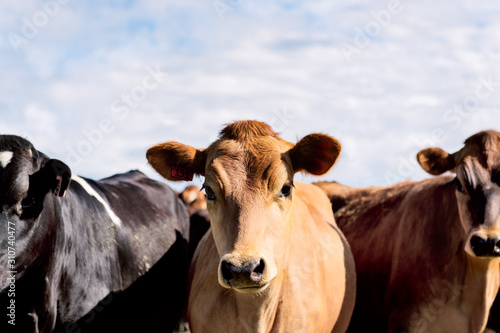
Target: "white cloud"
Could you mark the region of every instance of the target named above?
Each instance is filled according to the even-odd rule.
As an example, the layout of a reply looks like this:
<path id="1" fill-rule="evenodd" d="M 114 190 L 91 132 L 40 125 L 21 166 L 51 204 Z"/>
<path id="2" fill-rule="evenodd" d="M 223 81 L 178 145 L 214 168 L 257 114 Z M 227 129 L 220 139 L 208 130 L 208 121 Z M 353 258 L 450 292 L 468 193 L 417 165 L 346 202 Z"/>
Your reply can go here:
<path id="1" fill-rule="evenodd" d="M 21 33 L 23 17 L 30 17 L 41 8 L 36 4 L 0 4 L 0 68 L 3 78 L 0 84 L 0 131 L 28 136 L 38 148 L 64 159 L 87 138 L 85 133 L 98 129 L 102 119 L 110 119 L 114 127 L 74 169 L 78 173 L 94 177 L 102 177 L 131 168 L 145 168 L 144 152 L 150 144 L 173 139 L 199 147 L 207 146 L 224 124 L 237 119 L 257 119 L 273 123 L 287 140 L 292 141 L 311 132 L 327 132 L 344 143 L 343 157 L 329 177 L 352 185 L 386 184 L 386 172 L 397 173 L 402 159 L 409 161 L 421 142 L 428 142 L 436 129 L 441 129 L 448 139 L 438 142 L 445 148 L 457 146 L 475 131 L 494 126 L 499 120 L 500 87 L 474 110 L 467 119 L 445 117 L 447 111 L 473 93 L 479 79 L 494 74 L 500 81 L 500 71 L 495 73 L 500 55 L 497 18 L 500 10 L 491 0 L 472 6 L 448 0 L 437 3 L 429 1 L 413 2 L 402 1 L 404 8 L 363 47 L 347 62 L 340 48 L 341 42 L 355 45 L 356 27 L 363 30 L 367 23 L 374 20 L 373 12 L 387 9 L 388 1 L 320 1 L 310 2 L 241 0 L 221 21 L 211 1 L 151 1 L 130 2 L 130 5 L 70 2 L 17 53 L 9 46 L 8 32 Z M 125 119 L 118 119 L 112 108 L 113 102 L 142 83 L 146 67 L 157 65 L 167 74 L 165 80 L 135 107 Z M 276 112 L 286 109 L 291 117 L 276 123 Z M 416 169 L 403 178 L 420 179 L 426 175 Z"/>

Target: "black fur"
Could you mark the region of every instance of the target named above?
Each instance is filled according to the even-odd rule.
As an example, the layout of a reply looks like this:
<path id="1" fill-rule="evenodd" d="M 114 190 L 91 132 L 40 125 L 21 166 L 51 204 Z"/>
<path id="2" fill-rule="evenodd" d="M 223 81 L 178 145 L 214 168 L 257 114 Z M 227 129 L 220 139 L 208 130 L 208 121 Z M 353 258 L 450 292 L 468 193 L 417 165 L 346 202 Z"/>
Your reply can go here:
<path id="1" fill-rule="evenodd" d="M 77 180 L 70 181 L 71 171 L 63 162 L 50 159 L 39 152 L 26 140 L 16 136 L 0 136 L 0 151 L 13 151 L 12 161 L 0 171 L 0 332 L 126 332 L 128 328 L 136 327 L 135 332 L 153 332 L 160 329 L 171 330 L 179 320 L 185 300 L 186 280 L 189 261 L 188 252 L 189 221 L 187 211 L 175 194 L 168 186 L 150 179 L 137 170 L 98 181 L 84 179 L 104 200 L 118 217 L 121 225 L 114 224 L 103 204 L 85 190 Z M 9 235 L 15 235 L 15 265 L 10 269 L 8 259 Z M 15 300 L 15 325 L 9 324 L 8 307 Z M 16 272 L 14 295 L 8 295 L 12 288 L 9 270 Z M 8 223 L 15 228 L 15 233 L 9 234 Z"/>

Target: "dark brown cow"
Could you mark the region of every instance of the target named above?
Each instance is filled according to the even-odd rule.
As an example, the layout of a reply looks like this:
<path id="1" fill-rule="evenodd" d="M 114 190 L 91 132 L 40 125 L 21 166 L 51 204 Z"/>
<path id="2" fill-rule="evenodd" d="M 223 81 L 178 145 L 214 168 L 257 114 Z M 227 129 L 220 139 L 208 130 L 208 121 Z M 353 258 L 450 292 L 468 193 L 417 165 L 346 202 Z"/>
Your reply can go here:
<path id="1" fill-rule="evenodd" d="M 355 273 L 354 263 L 349 248 L 335 222 L 328 198 L 315 186 L 294 181 L 294 174 L 300 170 L 318 175 L 323 174 L 331 168 L 340 152 L 340 144 L 328 135 L 314 134 L 306 136 L 295 145 L 282 139 L 266 124 L 253 121 L 240 121 L 227 126 L 222 132 L 218 140 L 205 149 L 198 149 L 176 142 L 167 142 L 150 148 L 147 155 L 150 163 L 161 175 L 171 180 L 190 179 L 193 173 L 205 176 L 205 187 L 211 227 L 200 242 L 192 263 L 188 315 L 189 324 L 193 332 L 250 332 L 254 333 L 275 332 L 344 332 L 348 325 L 354 301 Z"/>
<path id="2" fill-rule="evenodd" d="M 335 183 L 321 183 L 317 184 L 326 191 L 334 207 L 336 219 L 351 245 L 356 262 L 358 278 L 358 293 L 357 302 L 350 328 L 352 332 L 481 332 L 485 329 L 491 305 L 497 294 L 500 278 L 500 133 L 493 131 L 483 131 L 467 139 L 463 148 L 452 155 L 438 148 L 428 148 L 419 152 L 416 158 L 425 171 L 437 176 L 449 170 L 457 176 L 441 176 L 419 182 L 404 182 L 392 186 L 355 189 Z"/>

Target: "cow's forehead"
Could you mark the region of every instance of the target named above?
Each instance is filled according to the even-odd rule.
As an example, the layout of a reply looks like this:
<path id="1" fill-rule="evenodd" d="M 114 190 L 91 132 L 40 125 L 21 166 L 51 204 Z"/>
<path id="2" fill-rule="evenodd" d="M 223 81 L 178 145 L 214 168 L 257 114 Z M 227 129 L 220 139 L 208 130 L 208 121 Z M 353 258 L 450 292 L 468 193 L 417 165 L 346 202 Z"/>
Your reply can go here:
<path id="1" fill-rule="evenodd" d="M 465 146 L 455 154 L 456 166 L 471 160 L 476 160 L 481 166 L 490 171 L 496 171 L 500 170 L 500 133 L 495 131 L 490 130 L 480 132 L 468 138 L 465 142 Z"/>
<path id="2" fill-rule="evenodd" d="M 27 140 L 21 137 L 13 135 L 0 135 L 0 151 L 25 151 L 33 149 L 33 145 Z"/>
<path id="3" fill-rule="evenodd" d="M 29 174 L 31 169 L 29 165 L 25 167 L 17 161 L 12 161 L 3 168 L 0 168 L 0 206 L 10 206 L 15 203 L 20 201 L 24 197 L 28 190 L 29 184 Z M 13 160 L 16 156 L 14 153 Z"/>
<path id="4" fill-rule="evenodd" d="M 214 160 L 225 161 L 225 164 L 232 165 L 236 163 L 243 166 L 248 170 L 252 170 L 278 162 L 283 159 L 283 154 L 293 147 L 293 144 L 287 142 L 278 137 L 260 137 L 248 142 L 232 140 L 220 140 L 212 145 L 208 150 L 207 166 L 211 164 Z"/>
<path id="5" fill-rule="evenodd" d="M 289 150 L 293 145 L 278 137 L 264 136 L 263 137 L 259 137 L 246 141 L 240 141 L 232 139 L 221 139 L 214 143 L 209 149 L 209 154 L 214 158 L 221 156 L 226 156 L 236 158 L 242 158 L 246 156 L 252 156 L 260 158 L 266 158 L 270 153 L 272 158 L 276 158 L 276 156 Z"/>
<path id="6" fill-rule="evenodd" d="M 263 157 L 267 154 L 272 153 L 281 153 L 288 150 L 293 147 L 293 144 L 287 142 L 279 137 L 277 133 L 272 130 L 270 126 L 264 123 L 256 121 L 237 121 L 224 128 L 219 134 L 219 138 L 207 149 L 209 158 L 213 159 L 220 156 L 228 156 L 236 158 L 242 158 L 250 156 L 259 157 Z"/>
<path id="7" fill-rule="evenodd" d="M 218 182 L 223 182 L 227 186 L 234 188 L 241 188 L 242 186 L 259 187 L 273 187 L 275 181 L 279 181 L 283 178 L 287 178 L 287 171 L 291 172 L 291 165 L 287 168 L 288 161 L 285 153 L 294 146 L 279 137 L 270 137 L 269 136 L 256 138 L 250 141 L 240 141 L 229 139 L 220 140 L 214 144 L 209 148 L 206 169 L 206 176 L 218 178 Z"/>

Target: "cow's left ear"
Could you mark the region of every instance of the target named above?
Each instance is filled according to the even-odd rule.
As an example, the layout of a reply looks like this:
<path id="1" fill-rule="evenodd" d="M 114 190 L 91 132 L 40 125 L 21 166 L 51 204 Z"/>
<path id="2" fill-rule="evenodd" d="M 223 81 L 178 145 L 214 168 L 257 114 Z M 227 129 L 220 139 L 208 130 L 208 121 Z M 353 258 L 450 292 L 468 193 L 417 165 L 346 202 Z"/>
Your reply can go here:
<path id="1" fill-rule="evenodd" d="M 454 169 L 456 165 L 453 155 L 447 152 L 440 148 L 427 148 L 418 152 L 417 156 L 417 160 L 421 167 L 427 172 L 432 175 L 439 175 L 447 171 Z"/>
<path id="2" fill-rule="evenodd" d="M 51 190 L 55 196 L 64 197 L 71 180 L 71 170 L 64 162 L 54 159 L 49 159 L 39 171 L 30 176 L 30 189 L 46 193 Z"/>
<path id="3" fill-rule="evenodd" d="M 314 175 L 322 175 L 329 171 L 336 161 L 340 154 L 341 146 L 337 140 L 325 134 L 310 134 L 301 139 L 289 152 L 291 159 L 294 172 L 305 171 Z"/>

